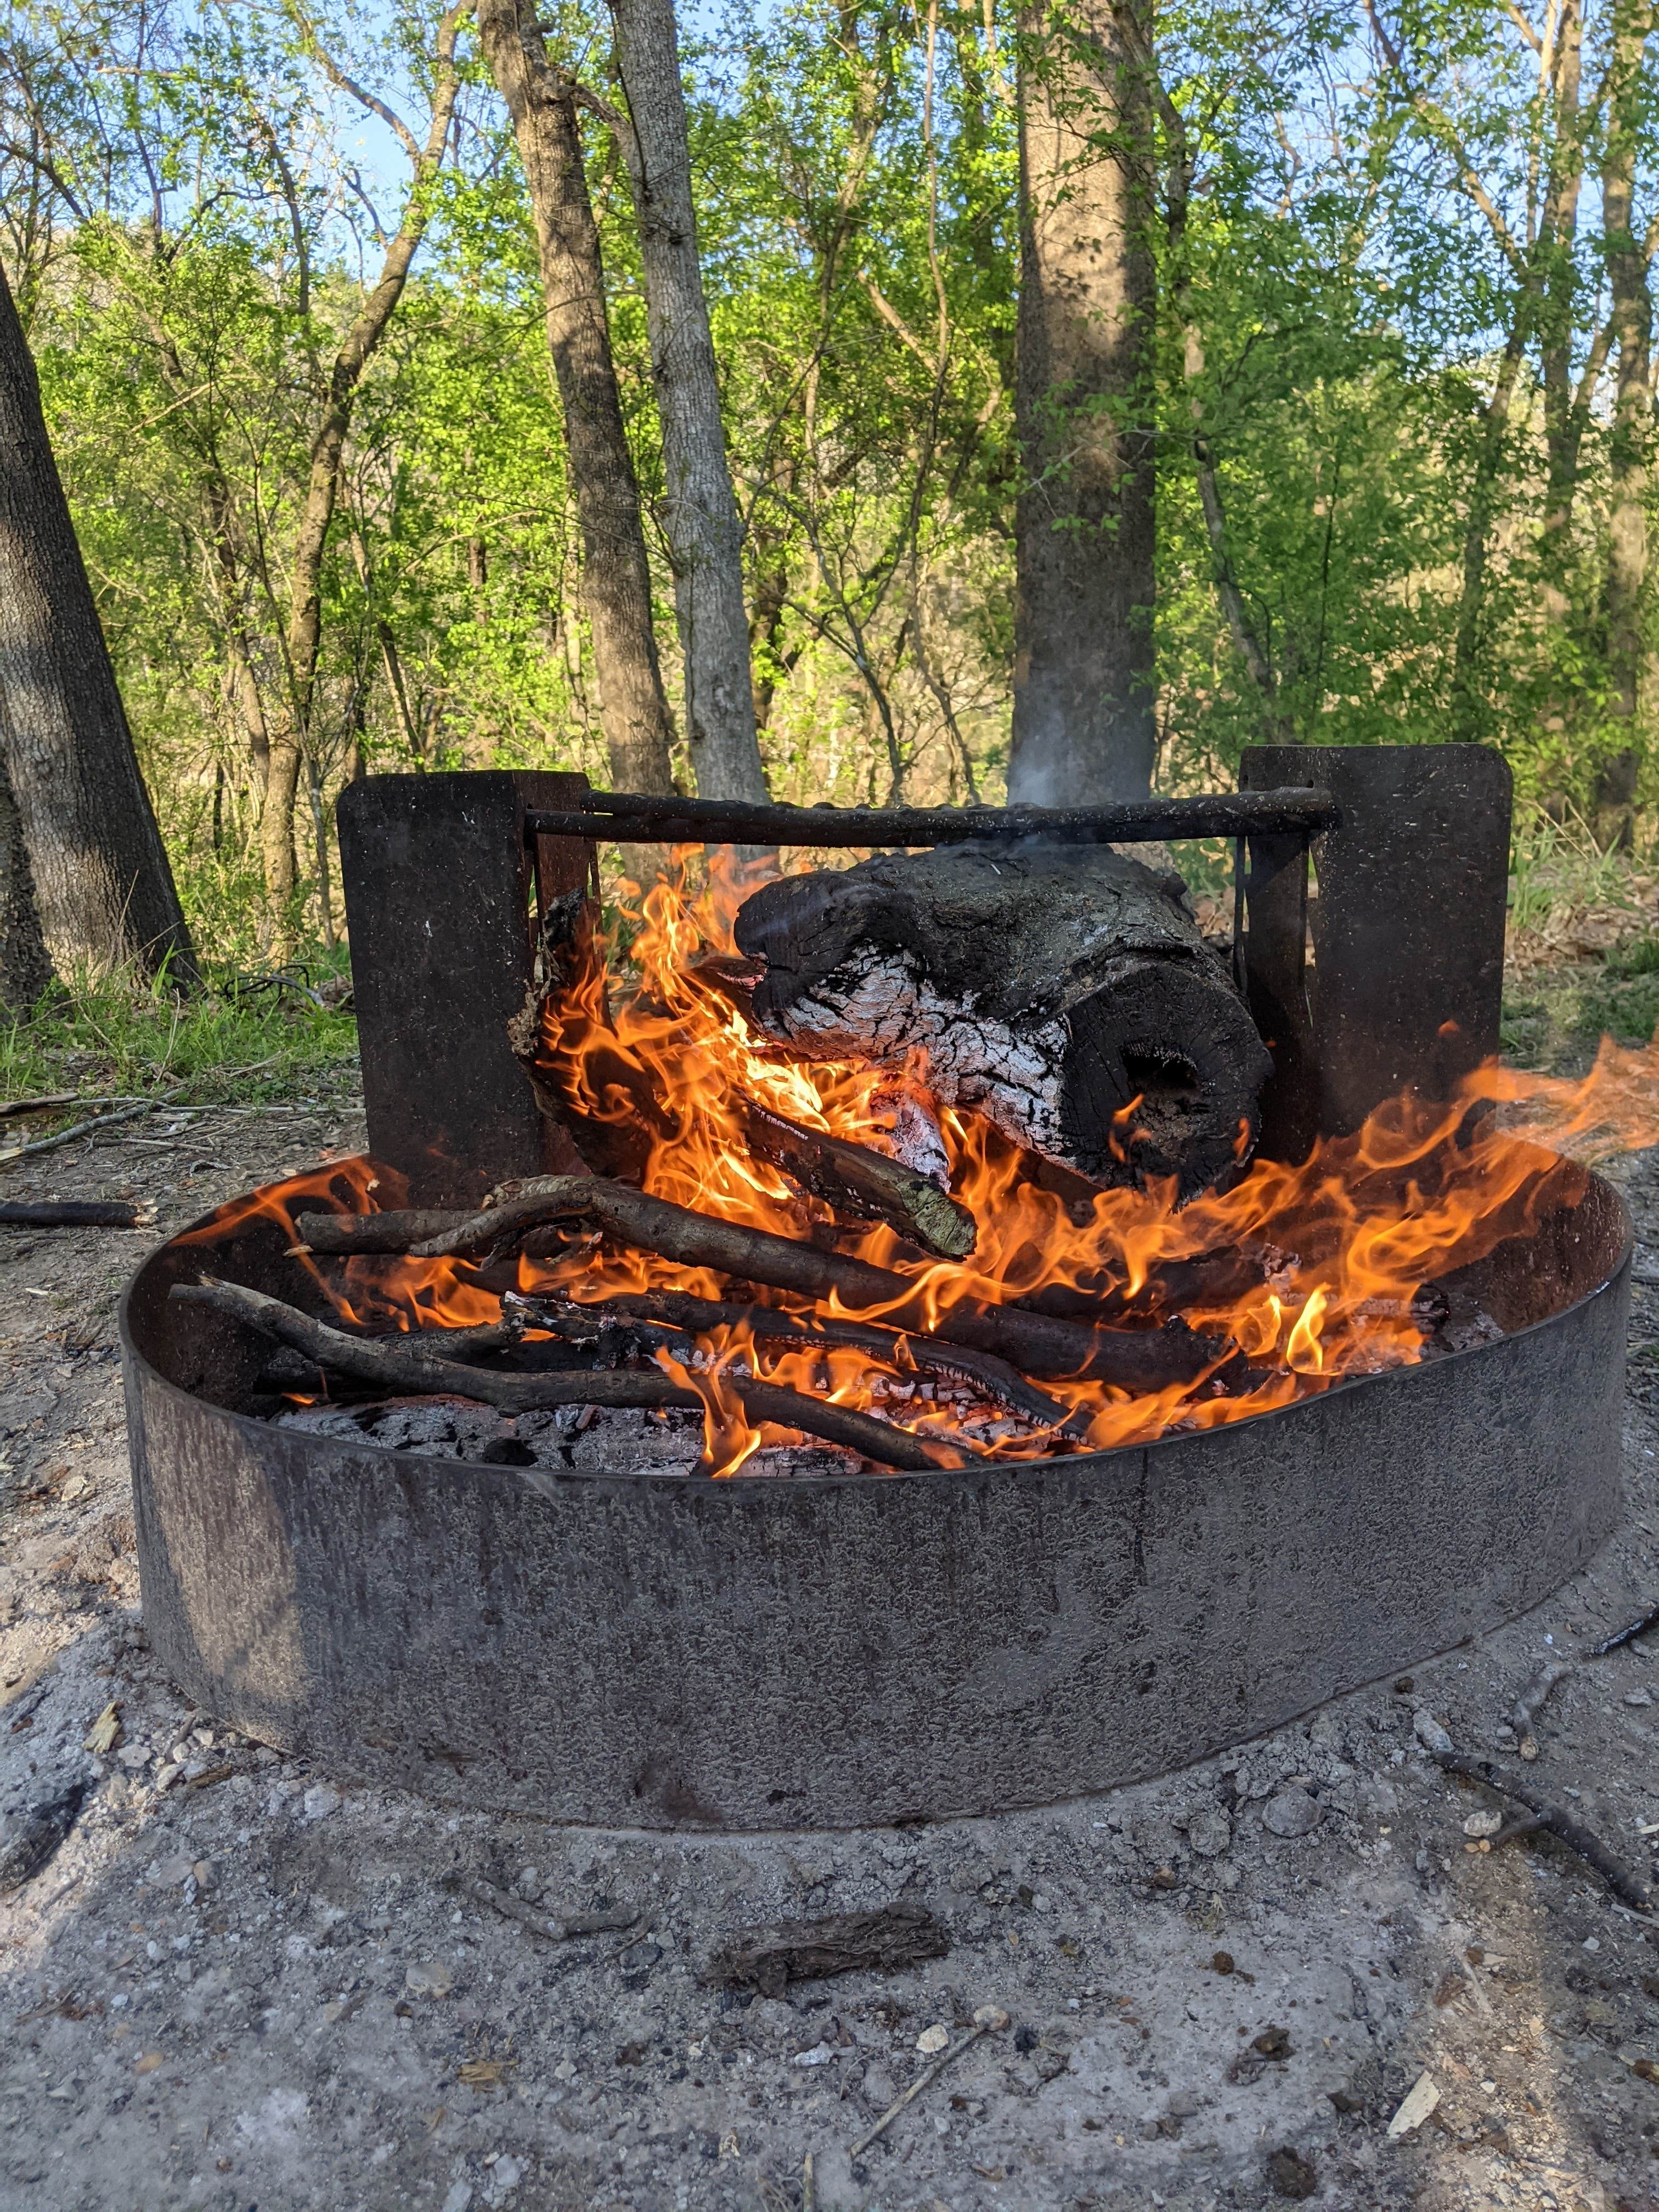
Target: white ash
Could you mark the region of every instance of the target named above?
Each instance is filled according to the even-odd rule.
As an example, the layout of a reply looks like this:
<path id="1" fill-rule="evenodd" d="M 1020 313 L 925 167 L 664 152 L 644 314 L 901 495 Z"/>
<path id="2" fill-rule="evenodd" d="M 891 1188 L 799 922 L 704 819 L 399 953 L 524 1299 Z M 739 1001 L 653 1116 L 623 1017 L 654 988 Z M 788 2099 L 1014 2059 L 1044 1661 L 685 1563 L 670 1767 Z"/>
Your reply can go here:
<path id="1" fill-rule="evenodd" d="M 926 1176 L 943 1189 L 950 1189 L 950 1163 L 939 1126 L 926 1102 L 909 1090 L 892 1086 L 876 1091 L 870 1102 L 872 1111 L 891 1119 L 891 1127 L 880 1133 L 879 1142 L 888 1153 L 914 1172 Z"/>
<path id="2" fill-rule="evenodd" d="M 813 1058 L 859 1060 L 898 1068 L 925 1059 L 929 1091 L 943 1104 L 975 1108 L 1016 1142 L 1046 1153 L 1061 1154 L 1060 1070 L 1070 1033 L 1064 1019 L 1057 1017 L 1021 1035 L 1000 1020 L 977 1012 L 977 998 L 958 1002 L 942 997 L 911 954 L 862 944 L 811 995 L 803 995 L 773 1019 L 774 1032 Z"/>

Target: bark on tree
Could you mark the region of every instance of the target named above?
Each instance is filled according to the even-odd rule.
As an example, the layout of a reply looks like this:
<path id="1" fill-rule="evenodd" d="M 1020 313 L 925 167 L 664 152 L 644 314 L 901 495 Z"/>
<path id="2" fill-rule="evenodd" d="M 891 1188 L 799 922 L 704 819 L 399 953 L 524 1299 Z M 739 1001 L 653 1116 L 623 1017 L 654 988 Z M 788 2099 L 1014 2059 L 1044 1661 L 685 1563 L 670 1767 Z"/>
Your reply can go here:
<path id="1" fill-rule="evenodd" d="M 0 1010 L 15 1017 L 26 1016 L 52 981 L 52 967 L 42 933 L 22 825 L 7 772 L 5 744 L 0 743 Z"/>
<path id="2" fill-rule="evenodd" d="M 427 227 L 432 185 L 444 158 L 460 81 L 456 62 L 457 42 L 471 0 L 459 0 L 441 19 L 434 50 L 432 105 L 426 141 L 419 143 L 400 120 L 319 49 L 318 57 L 330 81 L 392 126 L 411 161 L 411 180 L 398 229 L 387 246 L 378 281 L 348 330 L 331 365 L 322 410 L 311 441 L 308 478 L 292 555 L 285 647 L 286 687 L 276 711 L 268 718 L 269 748 L 261 821 L 261 847 L 274 950 L 288 951 L 291 931 L 290 905 L 295 884 L 295 812 L 301 769 L 308 749 L 322 629 L 322 571 L 338 494 L 344 448 L 363 372 L 392 319 Z"/>
<path id="3" fill-rule="evenodd" d="M 1153 106 L 1146 0 L 1066 0 L 1054 8 L 1027 0 L 1020 80 L 1021 246 L 1015 411 L 1024 465 L 1017 514 L 1016 660 L 1010 800 L 1051 805 L 1131 799 L 1148 793 L 1155 757 L 1152 616 L 1154 592 L 1154 453 L 1149 409 L 1155 282 L 1151 242 Z"/>
<path id="4" fill-rule="evenodd" d="M 684 669 L 685 724 L 699 795 L 757 800 L 769 795 L 757 735 L 742 566 L 743 528 L 729 473 L 713 342 L 699 260 L 688 132 L 672 0 L 611 0 L 618 60 L 629 112 L 616 118 L 633 189 L 665 482 L 661 518 L 675 577 L 676 606 Z"/>
<path id="5" fill-rule="evenodd" d="M 194 953 L 143 780 L 43 418 L 38 379 L 3 271 L 0 270 L 0 740 L 23 834 L 46 944 L 61 971 L 131 960 L 152 975 L 163 967 L 181 984 L 196 980 Z"/>
<path id="6" fill-rule="evenodd" d="M 584 171 L 574 82 L 550 62 L 532 0 L 478 0 L 480 43 L 513 121 L 537 229 L 550 350 L 560 396 L 583 548 L 583 592 L 592 634 L 601 719 L 614 784 L 621 789 L 663 793 L 672 789 L 670 750 L 672 732 L 653 628 L 651 587 L 637 482 L 626 437 L 606 317 L 600 243 Z"/>
<path id="7" fill-rule="evenodd" d="M 924 1083 L 939 1103 L 978 1109 L 1020 1146 L 1103 1184 L 1174 1176 L 1183 1199 L 1211 1185 L 1249 1156 L 1269 1058 L 1221 959 L 1204 942 L 1187 908 L 1179 877 L 1157 874 L 1107 847 L 1048 847 L 1033 842 L 1011 847 L 969 843 L 871 860 L 851 870 L 785 878 L 756 892 L 738 911 L 733 933 L 741 953 L 766 963 L 752 1001 L 757 1024 L 807 1057 L 851 1058 L 904 1071 L 925 1060 Z"/>
<path id="8" fill-rule="evenodd" d="M 1641 757 L 1641 678 L 1644 658 L 1643 610 L 1648 556 L 1648 504 L 1652 441 L 1652 311 L 1647 246 L 1632 231 L 1637 138 L 1645 95 L 1640 75 L 1654 15 L 1650 0 L 1626 0 L 1616 12 L 1601 177 L 1603 228 L 1617 351 L 1616 397 L 1609 458 L 1610 494 L 1604 605 L 1611 710 L 1627 734 L 1601 766 L 1595 795 L 1596 835 L 1603 845 L 1628 844 L 1633 833 L 1632 811 Z"/>

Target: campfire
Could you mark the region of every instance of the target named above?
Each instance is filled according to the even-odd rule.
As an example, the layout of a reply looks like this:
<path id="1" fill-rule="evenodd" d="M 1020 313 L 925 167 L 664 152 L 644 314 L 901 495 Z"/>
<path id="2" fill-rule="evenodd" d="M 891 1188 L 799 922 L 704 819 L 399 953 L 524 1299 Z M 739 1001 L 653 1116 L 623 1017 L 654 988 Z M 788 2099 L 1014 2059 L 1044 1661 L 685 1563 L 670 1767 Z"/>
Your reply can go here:
<path id="1" fill-rule="evenodd" d="M 1582 1084 L 1511 1074 L 1496 1064 L 1509 822 L 1507 772 L 1484 747 L 1257 749 L 1238 793 L 1050 817 L 827 811 L 592 794 L 577 778 L 515 772 L 366 779 L 340 803 L 369 1152 L 232 1201 L 150 1256 L 122 1308 L 146 1626 L 175 1679 L 230 1723 L 347 1773 L 544 1817 L 672 1827 L 832 1827 L 1054 1802 L 1190 1761 L 1516 1616 L 1583 1565 L 1617 1519 L 1632 1228 L 1595 1153 L 1659 1140 L 1659 1052 L 1607 1047 Z M 793 869 L 723 902 L 665 883 L 604 925 L 592 868 L 597 844 L 653 838 L 875 854 L 860 866 Z M 1103 842 L 1220 836 L 1240 843 L 1233 944 L 1206 943 L 1176 881 Z"/>
<path id="2" fill-rule="evenodd" d="M 1361 1376 L 1431 1360 L 1503 1334 L 1479 1297 L 1478 1263 L 1579 1200 L 1588 1178 L 1566 1150 L 1659 1142 L 1659 1054 L 1605 1044 L 1591 1076 L 1577 1085 L 1483 1066 L 1443 1104 L 1389 1101 L 1352 1137 L 1322 1139 L 1302 1163 L 1229 1158 L 1214 1187 L 1189 1196 L 1164 1090 L 1139 1092 L 1109 1116 L 1108 1186 L 1015 1140 L 1008 1109 L 965 1104 L 961 1067 L 943 1082 L 924 1045 L 876 1060 L 805 1053 L 787 1022 L 756 1006 L 777 969 L 742 945 L 806 890 L 821 937 L 827 878 L 771 885 L 741 910 L 734 945 L 719 899 L 661 882 L 600 939 L 592 903 L 575 893 L 548 920 L 539 981 L 514 1042 L 545 1109 L 573 1133 L 590 1172 L 507 1182 L 477 1210 L 405 1208 L 396 1177 L 354 1161 L 255 1193 L 193 1232 L 208 1278 L 213 1246 L 252 1213 L 277 1222 L 316 1293 L 311 1313 L 245 1285 L 208 1280 L 173 1295 L 240 1317 L 283 1346 L 262 1377 L 274 1413 L 345 1408 L 365 1434 L 382 1415 L 408 1425 L 410 1401 L 481 1406 L 532 1425 L 564 1451 L 592 1407 L 667 1421 L 687 1463 L 714 1477 L 787 1469 L 791 1448 L 832 1449 L 851 1466 L 908 1470 L 1090 1452 L 1243 1421 Z M 514 1434 L 491 1419 L 475 1431 L 479 1451 L 510 1456 Z M 844 1046 L 853 1025 L 843 1007 L 830 1035 Z"/>

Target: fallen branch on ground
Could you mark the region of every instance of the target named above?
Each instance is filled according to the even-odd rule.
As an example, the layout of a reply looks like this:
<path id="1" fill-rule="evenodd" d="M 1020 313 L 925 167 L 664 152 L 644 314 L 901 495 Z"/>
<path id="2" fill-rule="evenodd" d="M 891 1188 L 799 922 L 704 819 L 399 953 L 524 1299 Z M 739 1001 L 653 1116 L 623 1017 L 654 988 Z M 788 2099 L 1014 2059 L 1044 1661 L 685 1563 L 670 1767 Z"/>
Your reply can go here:
<path id="1" fill-rule="evenodd" d="M 1520 1756 L 1530 1762 L 1537 1758 L 1538 1749 L 1532 1726 L 1536 1714 L 1553 1691 L 1574 1671 L 1571 1663 L 1564 1662 L 1547 1662 L 1520 1692 L 1512 1708 L 1510 1720 L 1520 1742 Z"/>
<path id="2" fill-rule="evenodd" d="M 130 1229 L 141 1225 L 145 1211 L 133 1202 L 112 1200 L 68 1200 L 34 1202 L 0 1202 L 0 1223 L 41 1228 L 95 1226 Z"/>
<path id="3" fill-rule="evenodd" d="M 932 1913 L 921 1906 L 901 1904 L 877 1910 L 835 1915 L 815 1920 L 775 1924 L 740 1931 L 713 1954 L 702 1978 L 707 1984 L 750 1986 L 769 1998 L 779 1996 L 787 1984 L 871 1968 L 891 1972 L 948 1954 L 949 1934 Z"/>
<path id="4" fill-rule="evenodd" d="M 632 1926 L 639 1917 L 638 1909 L 629 1906 L 558 1918 L 542 1913 L 514 1895 L 474 1876 L 453 1876 L 447 1884 L 553 1942 L 562 1942 L 598 1934 L 620 1931 Z"/>
<path id="5" fill-rule="evenodd" d="M 58 1148 L 82 1136 L 137 1118 L 175 1100 L 183 1085 L 177 1085 L 155 1097 L 122 1108 L 119 1111 L 100 1115 L 37 1139 L 0 1152 L 0 1165 Z"/>
<path id="6" fill-rule="evenodd" d="M 1648 1609 L 1644 1614 L 1591 1648 L 1589 1656 L 1601 1658 L 1659 1626 L 1659 1605 Z"/>
<path id="7" fill-rule="evenodd" d="M 973 2027 L 951 2046 L 904 2092 L 858 2142 L 849 2147 L 848 2157 L 855 2159 L 873 2144 L 901 2112 L 956 2059 L 984 2035 L 1007 2027 L 1009 2015 L 999 2008 L 987 2005 L 975 2011 Z"/>
<path id="8" fill-rule="evenodd" d="M 1528 1809 L 1541 1828 L 1554 1836 L 1593 1869 L 1621 1902 L 1644 1913 L 1651 1912 L 1655 1902 L 1646 1883 L 1620 1860 L 1595 1833 L 1536 1790 L 1530 1781 L 1479 1756 L 1457 1753 L 1449 1734 L 1426 1709 L 1419 1709 L 1413 1725 L 1419 1741 L 1441 1770 L 1476 1781 L 1494 1793 Z"/>
<path id="9" fill-rule="evenodd" d="M 707 1401 L 696 1389 L 682 1386 L 659 1368 L 613 1373 L 586 1369 L 531 1376 L 505 1375 L 429 1356 L 408 1337 L 356 1338 L 255 1289 L 208 1279 L 197 1285 L 173 1285 L 169 1299 L 222 1312 L 305 1355 L 327 1371 L 376 1385 L 395 1395 L 459 1396 L 515 1413 L 551 1409 L 569 1403 L 635 1408 L 672 1407 L 702 1413 Z M 778 1385 L 726 1375 L 721 1388 L 737 1398 L 750 1422 L 793 1429 L 852 1450 L 879 1465 L 915 1473 L 951 1468 L 984 1456 L 961 1440 L 927 1438 L 847 1407 L 828 1404 Z"/>

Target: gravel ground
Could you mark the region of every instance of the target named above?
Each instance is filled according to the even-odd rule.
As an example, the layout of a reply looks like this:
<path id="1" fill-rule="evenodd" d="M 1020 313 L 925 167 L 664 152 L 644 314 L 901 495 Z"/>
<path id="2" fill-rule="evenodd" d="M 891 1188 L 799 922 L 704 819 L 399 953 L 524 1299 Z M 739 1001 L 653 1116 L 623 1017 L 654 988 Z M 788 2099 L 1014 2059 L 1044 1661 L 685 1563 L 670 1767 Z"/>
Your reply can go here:
<path id="1" fill-rule="evenodd" d="M 915 1830 L 718 1838 L 559 1829 L 353 1789 L 227 1732 L 178 1698 L 148 1654 L 140 1619 L 114 1323 L 115 1297 L 149 1236 L 0 1231 L 0 1869 L 46 1807 L 90 1784 L 63 1847 L 0 1906 L 0 2204 L 46 2211 L 202 2206 L 218 2212 L 498 2207 L 678 2212 L 800 2206 L 809 2151 L 820 2212 L 1243 2206 L 1650 2208 L 1659 2201 L 1659 1929 L 1616 1909 L 1577 1861 L 1535 1838 L 1483 1853 L 1464 1834 L 1485 1794 L 1448 1785 L 1413 1733 L 1425 1705 L 1469 1749 L 1508 1746 L 1504 1716 L 1543 1662 L 1573 1656 L 1659 1597 L 1655 1413 L 1659 1288 L 1638 1289 L 1624 1529 L 1584 1575 L 1520 1624 L 1195 1770 L 1062 1808 Z M 354 1103 L 338 1097 L 280 1110 L 150 1121 L 13 1170 L 9 1193 L 153 1198 L 164 1234 L 221 1197 L 362 1141 Z M 1534 1779 L 1650 1872 L 1659 1833 L 1654 1639 L 1576 1666 L 1540 1712 Z M 702 1979 L 709 1953 L 733 1929 L 902 1899 L 931 1906 L 951 1936 L 944 1958 L 888 1977 L 854 1974 L 749 2000 Z M 479 1874 L 554 1912 L 636 1906 L 632 1933 L 555 1944 L 455 1888 L 455 1873 Z M 856 2161 L 848 2149 L 984 2004 L 1010 2016 L 959 2054 Z M 1621 1169 L 1659 1285 L 1659 1154 Z M 1416 2127 L 1389 2135 L 1401 2102 L 1424 2076 L 1438 2099 Z M 85 1746 L 112 1705 L 119 1736 L 101 1755 Z"/>

